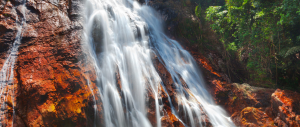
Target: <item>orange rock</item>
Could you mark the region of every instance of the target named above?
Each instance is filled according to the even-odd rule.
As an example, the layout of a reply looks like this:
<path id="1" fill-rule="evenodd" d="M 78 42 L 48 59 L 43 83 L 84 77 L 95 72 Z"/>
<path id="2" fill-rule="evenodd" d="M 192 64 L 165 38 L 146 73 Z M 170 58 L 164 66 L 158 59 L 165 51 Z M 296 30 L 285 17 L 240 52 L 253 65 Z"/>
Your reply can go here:
<path id="1" fill-rule="evenodd" d="M 229 84 L 217 80 L 213 80 L 211 83 L 214 85 L 212 93 L 215 98 L 217 104 L 219 104 L 223 106 L 231 115 L 231 117 L 234 123 L 238 126 L 270 126 L 267 124 L 262 124 L 266 122 L 268 123 L 272 123 L 274 118 L 272 114 L 269 107 L 271 106 L 270 99 L 271 101 L 271 94 L 276 90 L 270 89 L 268 89 L 252 87 L 247 84 Z"/>
<path id="2" fill-rule="evenodd" d="M 209 63 L 207 59 L 198 53 L 193 51 L 191 53 L 198 64 L 202 65 L 202 66 L 213 74 L 219 77 L 221 77 L 218 73 L 214 71 L 212 67 L 207 63 Z"/>
<path id="3" fill-rule="evenodd" d="M 175 84 L 170 74 L 164 66 L 156 57 L 152 57 L 154 65 L 160 76 L 165 87 L 164 89 L 162 85 L 159 85 L 159 89 L 158 93 L 163 104 L 163 108 L 162 106 L 163 112 L 160 114 L 163 114 L 162 119 L 162 126 L 165 127 L 184 127 L 184 125 L 182 122 L 186 123 L 188 127 L 189 122 L 190 123 L 188 118 L 185 118 L 183 114 L 185 114 L 184 109 L 183 111 L 183 106 L 179 101 L 177 97 L 178 96 Z M 147 104 L 150 106 L 149 109 L 151 111 L 148 111 L 149 115 L 148 117 L 150 120 L 153 126 L 156 126 L 156 121 L 154 108 L 154 102 L 150 103 L 152 104 Z M 209 127 L 211 125 L 206 117 L 206 121 L 202 121 L 199 124 L 205 125 Z M 180 80 L 187 91 L 188 93 L 189 91 L 186 84 L 183 79 L 180 79 Z M 179 115 L 178 116 L 174 115 L 173 111 L 172 113 L 170 102 L 174 107 L 175 111 L 179 111 L 175 113 Z M 154 95 L 150 94 L 152 98 L 151 100 L 154 101 Z M 169 100 L 170 97 L 171 103 Z"/>
<path id="4" fill-rule="evenodd" d="M 258 127 L 256 126 L 263 127 L 272 127 L 274 126 L 274 122 L 272 118 L 271 118 L 264 112 L 256 108 L 252 107 L 248 107 L 244 109 L 241 112 L 234 115 L 238 115 L 233 117 L 239 117 L 240 121 L 240 125 L 246 127 Z"/>
<path id="5" fill-rule="evenodd" d="M 271 104 L 272 102 L 272 110 L 275 117 L 276 117 L 275 122 L 278 126 L 287 126 L 296 127 L 300 126 L 300 119 L 299 121 L 300 113 L 300 94 L 292 91 L 287 90 L 283 90 L 277 89 L 272 95 Z"/>
<path id="6" fill-rule="evenodd" d="M 81 39 L 82 27 L 76 25 L 77 19 L 72 18 L 72 14 L 68 14 L 68 9 L 74 5 L 58 6 L 46 1 L 36 1 L 30 0 L 26 1 L 25 14 L 19 13 L 23 6 L 13 7 L 19 5 L 19 1 L 11 0 L 12 4 L 5 9 L 5 15 L 0 14 L 1 19 L 0 22 L 0 68 L 2 68 L 3 63 L 16 36 L 16 17 L 26 16 L 26 26 L 22 27 L 24 32 L 15 66 L 14 71 L 15 81 L 13 85 L 14 95 L 10 96 L 9 99 L 2 103 L 8 103 L 4 116 L 6 118 L 0 120 L 3 126 L 11 126 L 14 119 L 13 125 L 18 127 L 27 126 L 92 126 L 95 124 L 100 127 L 103 123 L 102 112 L 98 89 L 95 83 L 96 78 L 94 69 L 89 57 L 83 57 L 88 53 L 81 49 Z M 71 3 L 69 0 L 59 3 Z M 13 110 L 15 114 L 14 118 L 12 117 Z"/>

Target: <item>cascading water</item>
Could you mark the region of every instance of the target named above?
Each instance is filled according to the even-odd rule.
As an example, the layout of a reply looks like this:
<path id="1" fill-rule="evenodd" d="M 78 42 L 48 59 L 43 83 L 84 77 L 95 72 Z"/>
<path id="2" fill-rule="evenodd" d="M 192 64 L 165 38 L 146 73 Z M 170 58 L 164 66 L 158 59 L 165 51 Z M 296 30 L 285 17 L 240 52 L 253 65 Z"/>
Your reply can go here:
<path id="1" fill-rule="evenodd" d="M 0 107 L 1 105 L 0 112 L 0 125 L 1 127 L 4 126 L 3 123 L 8 123 L 3 121 L 7 120 L 7 119 L 1 117 L 9 117 L 7 112 L 7 103 L 3 103 L 6 102 L 9 98 L 11 103 L 10 105 L 12 106 L 13 112 L 11 116 L 12 118 L 11 126 L 15 126 L 13 124 L 15 112 L 14 109 L 15 104 L 14 103 L 14 88 L 15 90 L 14 81 L 14 68 L 16 60 L 18 56 L 18 50 L 21 43 L 22 35 L 23 34 L 22 30 L 25 25 L 26 25 L 25 10 L 25 3 L 26 1 L 24 0 L 22 5 L 18 5 L 21 7 L 21 12 L 23 15 L 23 19 L 22 17 L 20 21 L 18 15 L 16 18 L 17 33 L 10 52 L 0 71 Z"/>
<path id="2" fill-rule="evenodd" d="M 105 127 L 148 127 L 152 125 L 147 116 L 147 109 L 150 105 L 146 105 L 147 88 L 154 93 L 155 98 L 156 124 L 152 126 L 160 127 L 161 125 L 162 110 L 160 101 L 159 86 L 166 87 L 162 82 L 161 78 L 152 63 L 151 54 L 156 54 L 170 74 L 176 87 L 177 96 L 178 103 L 184 107 L 179 110 L 174 108 L 170 99 L 169 99 L 172 111 L 179 119 L 185 118 L 189 120 L 181 120 L 184 125 L 194 127 L 202 126 L 201 121 L 204 121 L 203 114 L 208 117 L 210 123 L 214 126 L 234 126 L 233 122 L 226 116 L 226 112 L 221 108 L 213 103 L 213 99 L 204 87 L 204 82 L 201 75 L 198 71 L 197 66 L 192 56 L 175 41 L 167 37 L 162 31 L 161 22 L 157 16 L 158 15 L 154 10 L 147 6 L 140 6 L 137 1 L 129 0 L 87 0 L 85 6 L 84 14 L 85 20 L 85 43 L 89 48 L 90 54 L 94 60 L 94 63 L 98 79 L 98 86 L 103 106 Z M 180 112 L 186 114 L 183 116 L 179 116 Z M 118 76 L 121 83 L 117 83 Z M 186 86 L 183 85 L 185 81 Z"/>

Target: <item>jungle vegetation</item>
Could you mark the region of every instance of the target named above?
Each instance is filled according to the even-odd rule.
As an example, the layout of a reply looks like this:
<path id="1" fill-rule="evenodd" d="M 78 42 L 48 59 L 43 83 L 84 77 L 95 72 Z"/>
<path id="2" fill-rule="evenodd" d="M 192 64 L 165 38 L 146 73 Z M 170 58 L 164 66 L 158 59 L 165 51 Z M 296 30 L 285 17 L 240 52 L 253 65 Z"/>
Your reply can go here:
<path id="1" fill-rule="evenodd" d="M 206 21 L 210 23 L 211 28 L 217 33 L 219 39 L 223 44 L 226 50 L 230 54 L 229 57 L 234 57 L 246 67 L 249 74 L 248 81 L 253 81 L 258 82 L 261 86 L 266 87 L 288 89 L 300 91 L 300 55 L 299 57 L 300 49 L 300 0 L 228 0 L 224 1 L 218 0 L 214 1 L 215 5 L 221 5 L 219 6 L 211 6 L 210 0 L 207 2 L 198 2 L 199 5 L 196 7 L 195 12 L 198 17 L 205 17 Z"/>

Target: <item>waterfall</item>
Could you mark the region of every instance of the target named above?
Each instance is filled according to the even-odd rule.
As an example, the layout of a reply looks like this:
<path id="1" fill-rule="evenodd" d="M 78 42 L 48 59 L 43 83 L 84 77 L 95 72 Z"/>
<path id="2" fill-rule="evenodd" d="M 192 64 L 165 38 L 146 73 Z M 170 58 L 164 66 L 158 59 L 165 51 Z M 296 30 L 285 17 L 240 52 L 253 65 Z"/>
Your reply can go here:
<path id="1" fill-rule="evenodd" d="M 206 125 L 200 123 L 204 121 L 203 114 L 208 117 L 209 122 L 214 126 L 219 126 L 234 127 L 233 123 L 222 108 L 214 103 L 213 99 L 205 87 L 204 81 L 193 57 L 185 50 L 176 41 L 169 38 L 163 33 L 162 26 L 157 13 L 150 6 L 142 5 L 133 0 L 87 0 L 85 4 L 83 17 L 85 18 L 84 33 L 85 39 L 83 43 L 86 45 L 90 55 L 93 59 L 94 66 L 97 73 L 97 85 L 100 92 L 99 95 L 102 101 L 105 127 L 147 127 L 154 126 L 161 127 L 161 117 L 163 117 L 161 99 L 161 95 L 159 94 L 160 86 L 165 89 L 167 86 L 163 82 L 152 61 L 153 54 L 157 56 L 159 60 L 164 66 L 170 74 L 175 85 L 177 94 L 176 99 L 182 108 L 176 109 L 172 102 L 173 100 L 169 99 L 173 114 L 186 126 L 197 127 Z M 146 89 L 150 89 L 154 96 L 155 102 L 156 125 L 152 124 L 147 116 L 147 112 L 149 105 L 146 104 L 146 98 L 150 92 Z M 185 115 L 180 117 L 180 113 Z M 121 81 L 118 84 L 117 80 Z"/>
<path id="2" fill-rule="evenodd" d="M 11 104 L 13 112 L 11 115 L 12 119 L 11 124 L 11 126 L 15 126 L 13 124 L 15 114 L 14 107 L 15 106 L 14 99 L 15 99 L 14 94 L 15 94 L 14 89 L 15 89 L 14 82 L 14 68 L 16 60 L 18 56 L 18 51 L 19 47 L 21 44 L 22 34 L 22 30 L 25 25 L 26 25 L 25 8 L 25 4 L 26 0 L 24 0 L 22 5 L 18 5 L 22 7 L 21 12 L 23 14 L 23 18 L 20 18 L 20 22 L 18 15 L 16 18 L 17 33 L 10 52 L 0 71 L 0 119 L 0 126 L 6 126 L 2 124 L 4 123 L 8 123 L 4 121 L 8 119 L 4 117 L 9 117 L 7 105 L 7 103 L 3 103 L 9 101 L 7 100 L 11 100 Z"/>

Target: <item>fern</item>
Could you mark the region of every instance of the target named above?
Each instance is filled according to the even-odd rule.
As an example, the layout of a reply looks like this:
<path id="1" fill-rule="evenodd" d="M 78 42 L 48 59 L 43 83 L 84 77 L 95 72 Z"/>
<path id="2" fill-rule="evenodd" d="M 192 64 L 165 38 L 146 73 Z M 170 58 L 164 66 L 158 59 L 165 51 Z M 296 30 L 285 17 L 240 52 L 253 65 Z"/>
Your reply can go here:
<path id="1" fill-rule="evenodd" d="M 285 57 L 289 56 L 298 52 L 300 52 L 300 46 L 296 46 L 291 48 L 286 52 Z"/>

